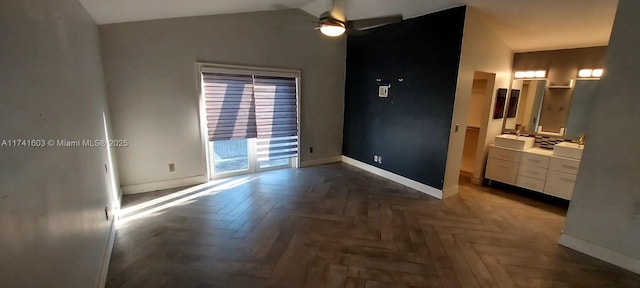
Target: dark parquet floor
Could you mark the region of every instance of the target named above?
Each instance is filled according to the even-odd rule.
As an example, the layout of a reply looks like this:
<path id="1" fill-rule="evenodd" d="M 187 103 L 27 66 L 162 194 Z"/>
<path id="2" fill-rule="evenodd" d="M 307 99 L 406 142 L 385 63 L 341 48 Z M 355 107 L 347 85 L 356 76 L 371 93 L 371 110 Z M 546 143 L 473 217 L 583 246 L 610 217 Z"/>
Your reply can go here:
<path id="1" fill-rule="evenodd" d="M 429 287 L 640 287 L 640 276 L 556 244 L 567 208 L 528 197 L 463 182 L 459 194 L 442 201 L 344 164 L 332 164 L 308 168 L 280 170 L 226 180 L 204 188 L 195 187 L 176 194 L 172 191 L 125 197 L 124 214 L 118 228 L 106 287 Z"/>

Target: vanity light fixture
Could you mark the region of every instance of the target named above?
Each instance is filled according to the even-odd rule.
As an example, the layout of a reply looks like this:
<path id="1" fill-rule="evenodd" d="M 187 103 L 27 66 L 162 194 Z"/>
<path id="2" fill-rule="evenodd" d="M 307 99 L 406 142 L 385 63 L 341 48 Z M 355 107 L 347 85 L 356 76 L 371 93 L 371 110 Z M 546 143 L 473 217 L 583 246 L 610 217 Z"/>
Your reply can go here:
<path id="1" fill-rule="evenodd" d="M 545 78 L 546 76 L 546 70 L 539 70 L 533 71 L 516 71 L 514 75 L 514 76 L 517 79 L 530 78 Z"/>
<path id="2" fill-rule="evenodd" d="M 583 78 L 600 78 L 603 74 L 603 69 L 599 68 L 600 69 L 580 69 L 578 73 L 578 77 Z"/>
<path id="3" fill-rule="evenodd" d="M 587 77 L 591 77 L 592 73 L 593 70 L 591 69 L 583 69 L 579 70 L 578 76 L 581 77 L 585 78 Z"/>
<path id="4" fill-rule="evenodd" d="M 592 73 L 592 77 L 598 77 L 598 78 L 602 76 L 603 74 L 603 69 L 594 69 Z"/>

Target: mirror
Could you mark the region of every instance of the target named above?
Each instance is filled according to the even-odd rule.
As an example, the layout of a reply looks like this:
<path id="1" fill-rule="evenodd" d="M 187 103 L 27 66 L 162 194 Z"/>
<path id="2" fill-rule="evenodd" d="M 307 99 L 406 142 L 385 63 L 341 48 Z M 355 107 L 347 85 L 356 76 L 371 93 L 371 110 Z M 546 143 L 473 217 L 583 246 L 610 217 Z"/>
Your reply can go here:
<path id="1" fill-rule="evenodd" d="M 547 87 L 547 80 L 514 80 L 509 94 L 506 115 L 503 126 L 503 132 L 510 132 L 520 129 L 521 133 L 563 137 L 576 139 L 581 135 L 585 133 L 589 115 L 590 115 L 595 101 L 599 80 L 593 79 L 576 79 L 574 88 L 565 87 L 559 88 Z"/>
<path id="2" fill-rule="evenodd" d="M 546 86 L 546 80 L 514 80 L 512 84 L 507 111 L 507 116 L 504 122 L 504 130 L 516 130 L 520 129 L 522 133 L 533 134 L 537 130 L 534 128 L 539 126 L 539 118 L 540 110 Z"/>

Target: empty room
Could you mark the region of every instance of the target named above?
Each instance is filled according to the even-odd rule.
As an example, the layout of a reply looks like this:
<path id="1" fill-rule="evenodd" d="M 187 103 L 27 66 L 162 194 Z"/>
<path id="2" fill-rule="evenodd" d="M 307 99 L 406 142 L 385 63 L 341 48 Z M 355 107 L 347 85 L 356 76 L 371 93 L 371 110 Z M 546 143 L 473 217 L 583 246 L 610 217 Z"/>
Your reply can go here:
<path id="1" fill-rule="evenodd" d="M 632 85 L 640 76 L 638 0 L 579 0 L 537 1 L 484 0 L 398 1 L 368 0 L 0 0 L 0 287 L 502 287 L 640 287 L 640 133 L 640 99 Z"/>

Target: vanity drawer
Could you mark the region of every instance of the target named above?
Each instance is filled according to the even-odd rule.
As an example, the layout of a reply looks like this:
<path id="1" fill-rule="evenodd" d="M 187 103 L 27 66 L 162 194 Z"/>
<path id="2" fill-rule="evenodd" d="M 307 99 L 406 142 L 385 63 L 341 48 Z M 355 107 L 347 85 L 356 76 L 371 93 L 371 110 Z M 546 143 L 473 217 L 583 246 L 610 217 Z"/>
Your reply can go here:
<path id="1" fill-rule="evenodd" d="M 580 160 L 574 160 L 570 159 L 562 158 L 551 157 L 551 159 L 549 163 L 549 169 L 552 170 L 568 173 L 576 175 L 580 164 Z"/>
<path id="2" fill-rule="evenodd" d="M 520 175 L 518 175 L 517 178 L 516 185 L 527 189 L 539 192 L 543 192 L 545 187 L 545 181 Z"/>
<path id="3" fill-rule="evenodd" d="M 527 176 L 525 177 L 533 178 L 544 181 L 546 178 L 547 170 L 546 168 L 538 167 L 530 165 L 520 164 L 518 170 L 518 175 Z"/>
<path id="4" fill-rule="evenodd" d="M 509 184 L 515 184 L 517 175 L 518 168 L 518 164 L 513 162 L 503 160 L 494 158 L 488 158 L 488 160 L 485 175 L 486 178 L 498 181 Z"/>
<path id="5" fill-rule="evenodd" d="M 566 173 L 552 170 L 549 170 L 547 176 L 544 192 L 564 199 L 570 200 L 572 195 L 575 184 L 576 178 L 575 174 Z"/>
<path id="6" fill-rule="evenodd" d="M 501 148 L 493 146 L 491 146 L 489 152 L 489 157 L 495 158 L 499 159 L 518 163 L 520 159 L 520 156 L 521 152 L 513 150 Z"/>
<path id="7" fill-rule="evenodd" d="M 523 152 L 521 156 L 520 161 L 519 163 L 528 165 L 533 166 L 540 167 L 546 169 L 549 165 L 550 157 L 548 156 L 536 154 L 531 153 Z"/>

